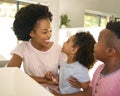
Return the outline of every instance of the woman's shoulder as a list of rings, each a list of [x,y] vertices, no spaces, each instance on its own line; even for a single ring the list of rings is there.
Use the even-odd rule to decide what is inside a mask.
[[[18,44],[14,50],[12,50],[11,54],[13,54],[13,53],[18,55],[22,57],[23,59],[23,55],[26,51],[27,50],[29,49],[26,47],[29,43],[30,42],[24,41],[22,42],[21,42]]]
[[[30,47],[29,41],[23,41],[18,44],[17,45],[14,50],[25,50],[29,45]]]
[[[20,42],[17,46],[27,46],[31,43],[28,41],[24,41]]]

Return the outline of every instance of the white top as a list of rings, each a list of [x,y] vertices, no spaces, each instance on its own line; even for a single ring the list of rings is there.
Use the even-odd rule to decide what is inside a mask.
[[[46,52],[40,51],[35,48],[31,45],[30,41],[25,41],[19,44],[18,45],[12,52],[12,54],[16,54],[20,56],[22,59],[23,57],[23,66],[26,73],[33,76],[37,76],[44,77],[45,73],[49,71],[50,71],[54,72],[52,73],[56,75],[58,72],[58,66],[61,62],[65,60],[65,56],[62,52],[61,54],[61,46],[56,44],[52,44],[54,45],[47,51]]]
[[[73,88],[69,82],[68,81],[68,80],[71,76],[75,78],[80,82],[85,82],[90,81],[90,78],[88,73],[88,69],[82,65],[78,62],[74,62],[73,64],[66,64],[65,62],[61,64],[60,70],[59,85],[60,93],[64,94],[68,94],[78,92],[81,90],[78,88]]]

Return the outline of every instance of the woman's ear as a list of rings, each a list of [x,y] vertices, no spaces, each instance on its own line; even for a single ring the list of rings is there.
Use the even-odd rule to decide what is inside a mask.
[[[34,37],[34,31],[31,31],[29,35],[31,36],[29,37]]]

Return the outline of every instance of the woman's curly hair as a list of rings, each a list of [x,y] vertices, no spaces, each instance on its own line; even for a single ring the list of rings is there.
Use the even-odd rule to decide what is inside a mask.
[[[31,31],[31,29],[32,31],[37,21],[39,20],[48,18],[51,22],[52,20],[52,14],[49,10],[47,6],[36,4],[30,4],[30,5],[23,7],[16,13],[15,18],[13,25],[13,29],[16,36],[17,36],[18,40],[28,41],[31,37],[29,35]]]
[[[89,69],[92,68],[95,62],[94,53],[94,46],[96,42],[92,35],[88,32],[80,32],[75,34],[75,39],[74,40],[75,46],[77,46],[79,48],[76,54],[75,60],[78,61],[80,61],[78,62]]]

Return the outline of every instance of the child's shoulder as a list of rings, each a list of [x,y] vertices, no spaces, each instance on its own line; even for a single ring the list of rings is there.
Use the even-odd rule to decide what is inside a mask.
[[[76,63],[72,64],[74,69],[76,70],[74,71],[78,70],[79,72],[83,71],[81,72],[85,71],[85,72],[89,70],[84,66],[78,62],[74,62]]]
[[[100,64],[97,68],[98,69],[103,69],[104,68],[104,64]]]
[[[100,64],[96,69],[94,73],[95,74],[100,74],[100,73],[104,67],[104,64]]]

